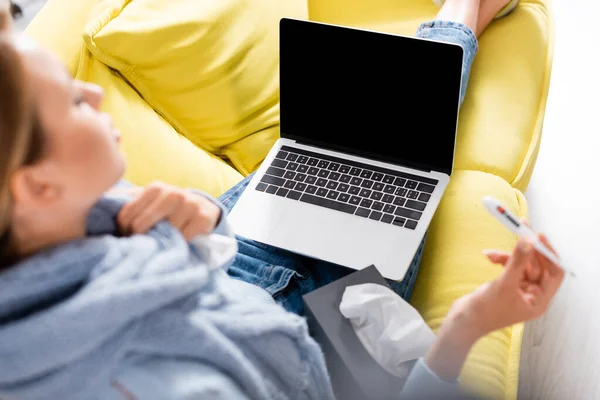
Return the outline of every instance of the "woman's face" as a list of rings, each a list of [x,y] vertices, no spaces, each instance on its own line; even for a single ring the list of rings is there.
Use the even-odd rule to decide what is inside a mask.
[[[120,134],[114,127],[109,115],[100,111],[100,106],[103,96],[103,90],[98,86],[74,80],[58,59],[25,37],[20,37],[17,41],[17,47],[25,62],[28,79],[37,107],[38,114],[45,140],[42,160],[31,168],[38,168],[39,175],[55,186],[61,197],[73,206],[93,204],[99,197],[123,176],[125,168],[125,162],[118,146]]]

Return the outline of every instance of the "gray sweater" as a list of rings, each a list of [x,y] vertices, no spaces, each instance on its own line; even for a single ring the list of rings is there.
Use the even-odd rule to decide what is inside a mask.
[[[334,398],[322,353],[309,334],[304,319],[282,309],[260,288],[228,278],[226,271],[236,252],[237,246],[224,217],[213,234],[187,243],[178,231],[165,222],[160,223],[146,235],[118,237],[115,217],[127,199],[105,196],[94,208],[89,219],[89,237],[42,252],[0,274],[0,398],[33,399],[283,399],[306,399],[325,400]],[[444,385],[420,361],[413,372],[406,389],[414,394]]]

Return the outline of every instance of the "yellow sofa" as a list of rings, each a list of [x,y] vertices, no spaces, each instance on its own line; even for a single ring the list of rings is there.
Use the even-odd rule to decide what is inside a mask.
[[[278,19],[284,16],[328,22],[411,35],[420,22],[432,19],[437,10],[430,0],[237,0],[170,2],[166,0],[50,0],[27,29],[27,33],[57,54],[77,78],[97,83],[105,88],[104,110],[110,112],[123,135],[123,148],[129,164],[127,178],[140,185],[157,179],[188,187],[197,187],[217,196],[257,168],[278,134]],[[553,34],[548,0],[523,0],[512,15],[493,24],[480,40],[481,49],[473,68],[469,90],[460,114],[456,161],[451,183],[432,224],[418,281],[411,301],[433,329],[437,330],[453,301],[500,274],[500,267],[488,263],[480,251],[487,248],[511,249],[516,239],[485,213],[479,200],[485,195],[494,195],[520,216],[527,216],[527,205],[523,194],[531,175],[539,146],[551,67]],[[493,333],[480,341],[472,351],[460,378],[466,387],[479,394],[498,399],[515,399],[517,395],[522,324]],[[444,63],[433,56],[428,62]]]

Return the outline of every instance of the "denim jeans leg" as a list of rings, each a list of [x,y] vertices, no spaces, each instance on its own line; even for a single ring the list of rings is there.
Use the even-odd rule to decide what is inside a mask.
[[[218,199],[229,213],[235,205],[250,182],[254,174],[254,172],[234,186],[218,198]]]

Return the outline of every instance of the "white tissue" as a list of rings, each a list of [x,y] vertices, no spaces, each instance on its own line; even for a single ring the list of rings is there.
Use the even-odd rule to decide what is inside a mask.
[[[368,283],[354,286],[349,286],[345,289],[340,306],[340,312],[349,320],[361,342],[372,357],[386,370],[391,374],[402,378],[409,374],[404,362],[422,357],[435,340],[435,335],[415,309],[389,288],[378,284]]]

